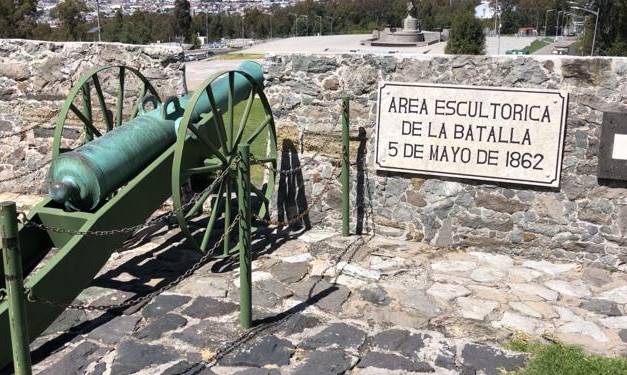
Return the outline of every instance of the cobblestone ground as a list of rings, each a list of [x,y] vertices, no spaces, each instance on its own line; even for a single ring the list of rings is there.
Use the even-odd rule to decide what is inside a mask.
[[[627,354],[627,274],[571,263],[563,263],[486,253],[476,249],[453,251],[379,236],[343,238],[334,232],[315,228],[306,232],[261,232],[255,245],[253,304],[256,328],[248,333],[238,328],[238,264],[234,261],[217,261],[205,264],[194,275],[148,303],[119,312],[102,313],[67,310],[32,347],[35,372],[49,374],[318,374],[402,374],[425,373],[448,374],[494,374],[524,366],[528,357],[501,348],[515,334],[555,337],[562,341],[584,346],[588,351],[608,355]],[[113,255],[106,267],[76,302],[96,306],[124,300],[167,284],[200,258],[198,254],[187,249],[177,230],[160,229],[154,233],[147,233],[134,248]]]

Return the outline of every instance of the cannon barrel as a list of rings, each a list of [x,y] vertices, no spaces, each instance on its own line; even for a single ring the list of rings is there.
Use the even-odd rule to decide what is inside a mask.
[[[69,210],[89,211],[94,209],[108,196],[135,176],[147,165],[154,160],[176,141],[176,126],[181,119],[191,98],[190,94],[175,100],[167,100],[163,106],[142,114],[96,139],[72,151],[60,154],[53,162],[50,169],[49,197]],[[216,104],[220,113],[224,113],[228,105],[229,80],[226,76],[212,84]],[[234,80],[234,102],[238,103],[248,98],[251,87],[249,80],[241,74],[236,74]],[[248,61],[243,63],[236,69],[249,75],[261,87],[263,83],[263,70],[259,64]],[[198,121],[201,114],[211,112],[210,100],[206,94],[198,102],[192,115],[192,122]]]

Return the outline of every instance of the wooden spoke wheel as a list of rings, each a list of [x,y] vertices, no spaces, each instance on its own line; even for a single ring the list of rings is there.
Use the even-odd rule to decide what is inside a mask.
[[[195,93],[186,107],[186,111],[177,131],[177,141],[173,162],[172,186],[174,207],[181,230],[188,238],[193,247],[206,253],[211,245],[212,233],[218,238],[231,224],[237,213],[237,166],[234,162],[238,151],[238,144],[250,143],[251,157],[251,206],[253,215],[264,218],[267,214],[276,179],[277,149],[275,127],[271,109],[262,89],[251,76],[242,71],[228,71],[212,75]],[[230,241],[238,236],[225,234],[222,255],[227,256],[238,250]],[[213,185],[217,178],[223,175],[223,179]]]
[[[52,149],[53,158],[64,152],[69,151],[105,134],[114,128],[137,116],[140,111],[156,108],[160,105],[161,101],[155,89],[145,77],[136,69],[124,66],[106,66],[92,69],[80,78],[76,85],[72,88],[57,118]]]

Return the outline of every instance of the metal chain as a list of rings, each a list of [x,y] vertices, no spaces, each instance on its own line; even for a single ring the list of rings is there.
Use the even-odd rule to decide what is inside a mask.
[[[71,310],[94,311],[107,311],[115,309],[124,309],[148,301],[157,296],[170,289],[192,275],[196,271],[214,256],[217,249],[224,241],[226,235],[231,233],[242,217],[238,214],[230,225],[216,243],[195,263],[183,274],[164,286],[144,296],[135,299],[131,299],[118,304],[100,305],[95,306],[89,305],[69,304],[53,301],[33,295],[32,290],[26,288],[26,295],[29,302],[42,303],[53,306]]]
[[[272,219],[265,219],[253,214],[253,218],[257,221],[261,222],[267,225],[282,226],[288,226],[300,221],[309,214],[311,210],[321,202],[325,195],[330,189],[334,181],[336,181],[329,177],[328,181],[319,194],[312,201],[305,210],[296,216],[292,218],[285,221],[280,221]],[[339,168],[336,166],[331,173],[332,177],[336,173]],[[305,186],[302,185],[298,188],[302,188]]]
[[[7,178],[1,179],[0,178],[0,183],[3,183],[12,181],[17,180],[30,175],[44,168],[52,162],[52,160],[50,159],[35,168],[18,174]]]
[[[51,130],[55,129],[56,126],[49,127],[45,127],[39,124],[11,133],[8,133],[0,134],[0,139],[4,139],[22,135],[28,132],[37,128],[45,129],[47,130]]]
[[[179,213],[184,213],[184,210],[197,202],[198,198],[205,193],[214,189],[216,185],[222,181],[229,172],[230,164],[221,174],[217,176],[215,180],[206,188],[202,191],[196,194],[185,204],[178,210],[173,210],[167,214],[155,219],[134,226],[117,229],[104,230],[86,231],[72,230],[65,228],[57,227],[46,225],[29,220],[23,212],[18,213],[21,223],[25,226],[53,232],[74,235],[106,236],[110,236],[120,234],[124,234],[133,233],[141,229],[165,222],[166,222]],[[236,157],[232,162],[238,162],[240,158]]]

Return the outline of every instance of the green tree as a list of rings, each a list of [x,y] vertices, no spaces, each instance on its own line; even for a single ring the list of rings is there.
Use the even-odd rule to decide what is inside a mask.
[[[192,20],[190,8],[190,4],[188,0],[175,0],[174,16],[175,28],[177,36],[183,37],[184,42],[191,43],[193,35],[192,28]]]
[[[457,54],[480,55],[485,53],[485,36],[483,33],[481,22],[476,18],[472,12],[463,11],[456,14],[453,20],[450,32],[450,36],[445,50],[447,54]]]
[[[32,37],[34,28],[36,27],[37,5],[37,0],[0,0],[0,38],[27,38]]]
[[[84,13],[90,10],[89,9],[83,0],[65,0],[52,9],[51,14],[54,18],[58,19],[61,23],[62,31],[67,38],[74,40],[81,40],[84,34],[85,22]]]

